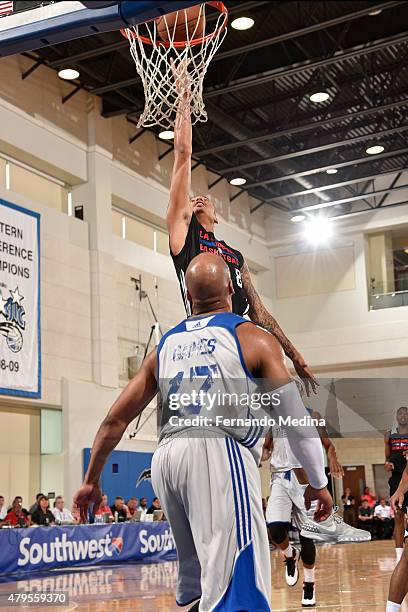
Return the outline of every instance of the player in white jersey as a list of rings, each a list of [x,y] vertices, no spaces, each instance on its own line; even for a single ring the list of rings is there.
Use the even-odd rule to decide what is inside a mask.
[[[231,393],[245,389],[252,402],[255,386],[254,375],[263,380],[263,393],[276,408],[283,417],[303,418],[305,411],[299,393],[285,366],[283,351],[273,336],[231,312],[232,285],[227,265],[218,256],[203,254],[194,259],[187,270],[186,281],[194,316],[182,322],[163,337],[158,348],[147,357],[138,373],[125,389],[112,407],[99,430],[93,445],[89,467],[84,482],[74,499],[84,517],[91,502],[99,504],[101,497],[99,478],[107,457],[120,440],[129,423],[138,416],[159,390],[164,401],[158,447],[152,460],[152,484],[170,523],[178,552],[179,572],[176,600],[184,606],[198,600],[191,609],[203,612],[270,612],[270,559],[266,526],[264,522],[258,460],[257,442],[262,432],[238,398],[221,415],[219,395],[212,411],[207,409],[213,392]],[[290,446],[307,472],[309,484],[304,498],[318,500],[318,515],[324,518],[331,515],[332,501],[328,491],[322,451],[314,428],[306,427],[290,440]],[[243,425],[233,423],[234,417],[243,418]]]
[[[271,470],[271,489],[266,514],[266,520],[272,540],[283,553],[285,561],[285,578],[288,585],[293,587],[299,579],[298,560],[302,559],[304,573],[302,603],[302,607],[312,607],[316,605],[315,592],[315,572],[316,548],[312,539],[305,537],[300,533],[300,552],[289,543],[289,528],[292,523],[300,532],[308,517],[313,517],[316,509],[313,503],[308,511],[305,506],[304,493],[307,483],[307,479],[301,465],[292,452],[288,442],[286,430],[279,427],[273,427],[266,436],[263,447],[262,460],[270,458]],[[342,478],[344,471],[337,458],[335,447],[329,438],[325,427],[319,426],[318,431],[329,460],[330,473],[338,478]],[[307,409],[309,413],[317,422],[321,421],[320,414]]]

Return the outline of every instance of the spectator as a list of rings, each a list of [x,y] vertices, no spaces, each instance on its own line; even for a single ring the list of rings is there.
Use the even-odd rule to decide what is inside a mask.
[[[64,507],[64,500],[62,496],[57,496],[54,503],[54,507],[52,511],[56,521],[60,523],[65,522],[69,522],[74,523],[78,522],[73,516],[70,510]]]
[[[112,511],[109,505],[108,504],[108,497],[106,493],[102,493],[102,500],[100,505],[98,509],[94,514],[97,515],[101,515],[108,514],[108,520],[113,520],[113,516]]]
[[[372,494],[369,488],[370,487],[365,487],[363,491],[363,495],[361,497],[361,501],[362,503],[365,499],[367,501],[370,508],[374,508],[376,504],[376,499],[375,495]]]
[[[374,513],[373,508],[370,507],[367,499],[364,499],[359,509],[358,516],[358,528],[363,529],[369,532],[373,536],[373,519]]]
[[[352,526],[355,526],[355,498],[351,494],[351,488],[346,488],[345,492],[341,498],[343,505],[343,516],[344,522]]]
[[[136,512],[138,508],[138,499],[134,497],[133,497],[129,499],[127,503],[128,513],[128,518],[129,518],[133,517]]]
[[[38,502],[37,510],[33,511],[32,518],[33,523],[40,525],[50,525],[55,523],[55,518],[53,514],[49,508],[49,497],[42,495],[44,496],[39,497]]]
[[[0,525],[6,525],[6,524],[14,526],[27,527],[29,524],[29,520],[27,516],[23,511],[21,503],[19,498],[15,498],[11,508],[4,518],[0,523]]]
[[[38,508],[38,504],[39,498],[44,496],[44,494],[42,493],[37,493],[36,498],[36,502],[31,506],[29,510],[29,514],[32,515]]]
[[[120,496],[117,496],[113,505],[111,509],[115,522],[126,522],[128,513],[126,505],[124,503],[124,498]]]
[[[14,499],[19,501],[21,505],[21,509],[24,515],[28,518],[29,514],[30,514],[28,510],[23,507],[23,498],[20,496],[16,496]]]
[[[380,499],[380,504],[375,507],[374,514],[374,520],[376,532],[376,536],[380,539],[387,539],[392,537],[394,525],[394,521],[392,517],[392,511],[391,506],[386,504],[386,500],[383,498]]]
[[[147,511],[147,514],[153,514],[155,510],[161,510],[161,506],[160,501],[157,497],[155,497],[152,502],[152,504]]]
[[[147,499],[144,497],[143,496],[140,500],[140,504],[139,508],[141,511],[141,515],[140,520],[143,521],[146,514],[147,514],[148,510],[147,503]]]
[[[7,514],[7,508],[5,504],[5,500],[4,496],[0,496],[0,521],[4,519]]]

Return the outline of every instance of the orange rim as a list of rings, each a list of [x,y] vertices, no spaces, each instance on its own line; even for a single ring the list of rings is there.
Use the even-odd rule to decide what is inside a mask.
[[[171,43],[166,41],[156,41],[156,46],[182,48],[188,45],[192,46],[200,44],[216,37],[226,28],[228,20],[228,11],[225,5],[220,1],[210,1],[205,3],[219,10],[224,16],[223,21],[219,28],[213,32],[205,36],[188,41],[180,41]],[[132,38],[141,40],[145,44],[153,46],[153,41],[148,37],[139,35],[129,28],[119,30],[122,35],[129,40]]]

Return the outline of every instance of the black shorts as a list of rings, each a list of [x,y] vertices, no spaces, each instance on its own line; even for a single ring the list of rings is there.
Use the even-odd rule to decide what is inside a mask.
[[[390,497],[395,493],[398,487],[402,477],[402,473],[393,473],[388,482],[390,491]],[[405,514],[407,512],[408,504],[408,492],[407,492],[404,497],[403,507],[402,509]]]

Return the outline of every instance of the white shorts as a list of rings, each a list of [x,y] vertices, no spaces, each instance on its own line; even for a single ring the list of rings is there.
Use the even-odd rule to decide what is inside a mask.
[[[206,437],[200,438],[174,437],[160,444],[153,456],[152,465],[152,484],[171,526],[178,553],[179,570],[176,600],[179,605],[187,605],[200,598],[199,612],[221,611],[236,612],[243,610],[254,612],[269,612],[271,567],[267,531],[262,510],[261,482],[257,465],[250,451],[229,437]]]
[[[286,472],[276,472],[272,474],[271,483],[271,489],[266,512],[266,521],[268,525],[275,522],[292,523],[300,530],[310,513],[314,515],[314,508],[307,511],[305,507],[304,492],[307,485],[300,485],[295,474],[291,469]]]

